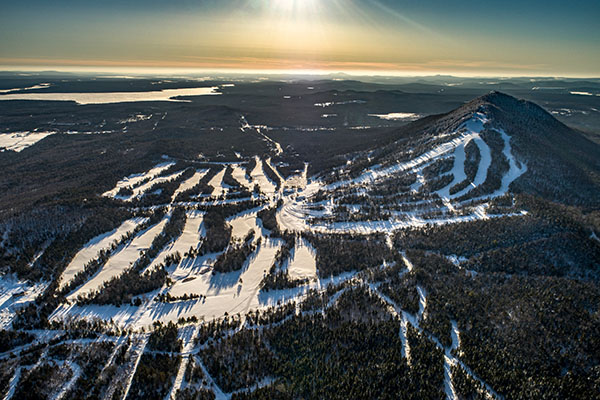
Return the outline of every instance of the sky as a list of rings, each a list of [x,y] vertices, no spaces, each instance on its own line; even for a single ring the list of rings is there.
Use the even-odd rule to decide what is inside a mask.
[[[553,76],[600,77],[600,0],[503,0],[202,0],[109,0],[97,1],[75,0],[0,0],[0,68],[9,69],[29,68],[118,70],[169,69],[176,70],[348,72],[358,74],[413,75],[449,74],[467,76]]]

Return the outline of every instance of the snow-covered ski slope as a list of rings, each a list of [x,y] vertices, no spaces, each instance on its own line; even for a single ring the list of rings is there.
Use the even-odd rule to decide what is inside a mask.
[[[285,179],[269,157],[255,157],[255,167],[249,172],[243,166],[247,159],[229,163],[213,163],[203,169],[197,169],[191,177],[181,181],[175,193],[180,193],[192,188],[213,168],[212,177],[207,183],[214,188],[213,193],[195,196],[194,202],[176,203],[176,194],[166,206],[170,211],[162,221],[138,233],[130,240],[116,248],[98,272],[68,296],[69,304],[64,304],[52,314],[52,319],[79,318],[97,318],[112,320],[120,326],[137,328],[148,327],[155,321],[165,322],[200,315],[206,320],[268,307],[299,299],[311,288],[322,288],[329,282],[353,278],[352,272],[327,279],[319,277],[316,264],[316,251],[305,239],[299,238],[281,268],[291,279],[306,282],[297,287],[286,290],[261,291],[261,282],[272,266],[283,241],[272,237],[258,216],[260,211],[281,202],[275,215],[280,231],[326,233],[350,233],[362,235],[383,232],[389,235],[396,230],[435,224],[449,224],[516,215],[522,215],[526,212],[513,209],[503,214],[488,213],[491,200],[508,192],[511,183],[527,171],[524,160],[516,160],[512,150],[510,132],[505,132],[488,117],[484,109],[480,109],[451,131],[442,132],[419,147],[419,151],[409,148],[396,159],[375,160],[352,178],[344,176],[335,182],[307,177],[308,166],[299,174]],[[166,256],[178,253],[183,257],[175,264],[165,266],[169,276],[169,285],[139,297],[144,301],[142,306],[74,305],[77,296],[99,289],[103,283],[124,273],[161,232],[175,207],[187,207],[184,232],[164,246],[143,273],[151,270],[163,262]],[[225,223],[231,230],[232,241],[240,242],[250,231],[254,231],[254,241],[262,241],[237,272],[222,273],[213,271],[213,265],[222,252],[209,254],[196,254],[207,234],[203,222],[205,208],[195,210],[194,206],[215,207],[241,202],[222,181],[228,165],[232,168],[232,177],[249,190],[258,184],[261,192],[247,199],[262,200],[262,205],[240,211],[228,217]],[[76,255],[63,274],[61,285],[65,284],[103,249],[107,249],[114,240],[143,222],[140,218],[126,221],[117,229],[94,238]],[[172,179],[186,169],[170,158],[146,172],[123,178],[106,196],[115,197],[121,188],[127,187],[142,196],[145,188],[161,179]],[[380,213],[374,216],[362,215],[362,203],[347,204],[344,196],[350,193],[379,201]],[[399,185],[397,192],[373,195],[370,191],[389,181],[411,176],[419,176],[408,186]],[[499,186],[482,191],[495,167],[494,162],[499,157],[504,157],[509,168],[503,170]],[[479,151],[475,172],[470,173],[471,179],[468,183],[466,147]],[[269,166],[283,183],[279,191],[264,172],[264,166]],[[426,169],[442,161],[449,167],[433,176]],[[496,142],[503,143],[502,151],[488,143],[489,135],[494,135]],[[172,301],[154,301],[159,295],[177,299]],[[432,187],[432,180],[442,179],[443,185]]]
[[[327,183],[314,178],[300,196],[287,196],[276,218],[281,229],[295,231],[312,230],[320,232],[367,234],[377,232],[388,232],[403,228],[463,222],[498,217],[487,213],[490,200],[508,193],[511,184],[528,170],[526,164],[517,162],[511,148],[511,136],[502,129],[496,127],[486,114],[485,109],[480,109],[453,131],[437,135],[435,144],[418,154],[413,154],[411,148],[407,152],[410,158],[402,157],[402,161],[377,164],[367,168],[355,177]],[[361,194],[368,198],[371,190],[394,180],[412,177],[416,180],[405,190],[390,194],[386,203],[385,196],[376,196],[390,217],[381,220],[376,218],[357,221],[351,219],[345,220],[343,215],[336,215],[336,206],[360,207],[361,203],[349,205],[338,199],[348,194]],[[473,180],[467,177],[465,147],[471,142],[475,144],[480,157]],[[490,190],[486,184],[493,179],[491,170],[499,170],[494,160],[503,158],[510,167],[500,177],[501,185]],[[450,170],[428,178],[423,173],[424,169],[445,161],[452,161],[452,166]],[[496,135],[504,142],[501,154],[494,154],[483,134]],[[317,193],[325,194],[329,201],[311,202],[311,197]],[[397,200],[393,196],[404,196],[415,200]],[[435,188],[437,181],[444,183],[441,187]],[[469,204],[473,199],[477,203]]]

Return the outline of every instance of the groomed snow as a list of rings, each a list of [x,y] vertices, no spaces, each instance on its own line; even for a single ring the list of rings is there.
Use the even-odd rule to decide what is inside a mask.
[[[3,149],[12,151],[19,152],[26,148],[31,146],[48,136],[55,134],[56,132],[52,131],[40,132],[34,132],[24,131],[22,132],[6,133],[0,134],[0,152]]]
[[[152,271],[158,264],[162,263],[167,255],[172,255],[178,252],[182,256],[192,248],[195,250],[199,247],[202,235],[202,225],[204,213],[205,212],[194,210],[186,212],[186,222],[182,234],[177,238],[162,249],[161,251],[148,267],[142,272],[142,274],[147,271]],[[186,265],[189,261],[184,258],[181,263]]]
[[[317,278],[316,257],[316,250],[303,238],[297,240],[287,267],[288,276],[293,280],[298,279],[307,279],[312,280]]]
[[[174,101],[189,102],[189,100],[180,99],[180,97],[210,95],[220,95],[221,93],[217,91],[220,88],[216,87],[185,88],[181,89],[166,89],[158,91],[136,92],[116,92],[94,93],[16,93],[0,95],[0,100],[27,100],[50,101],[73,101],[81,105],[92,104],[105,104],[127,102],[154,101]]]
[[[139,257],[141,252],[148,249],[154,238],[160,233],[170,217],[168,214],[158,223],[137,234],[130,243],[121,246],[109,259],[99,272],[96,274],[82,286],[67,297],[68,300],[72,301],[76,300],[78,295],[85,295],[92,291],[101,287],[103,283],[121,274],[131,266]]]
[[[236,164],[232,166],[233,170],[232,174],[233,178],[237,181],[243,186],[251,190],[253,185],[251,181],[247,178],[249,178],[246,174],[246,170],[242,168],[239,164]]]
[[[177,195],[190,189],[197,185],[203,177],[207,174],[208,170],[197,170],[193,176],[181,183],[181,184],[173,194],[172,199],[173,201],[177,196]]]
[[[207,184],[213,187],[213,191],[211,195],[215,197],[221,196],[224,193],[225,189],[223,185],[223,178],[226,171],[226,168],[222,168]]]
[[[243,239],[247,235],[250,230],[252,230],[258,235],[262,234],[262,229],[257,220],[256,212],[249,213],[245,213],[241,215],[228,220],[229,225],[231,225],[232,229],[232,237],[238,239]]]
[[[60,281],[59,289],[61,289],[71,281],[78,272],[82,271],[87,263],[97,258],[99,251],[105,249],[109,249],[112,243],[120,239],[126,233],[134,230],[136,226],[148,220],[144,218],[136,218],[134,219],[126,220],[117,228],[109,232],[107,232],[92,239],[78,252],[68,265],[62,275]]]
[[[265,176],[263,168],[263,162],[260,158],[256,157],[256,165],[254,169],[250,174],[253,181],[259,185],[261,192],[262,192],[268,195],[272,195],[276,192],[276,188],[274,184]]]
[[[126,187],[131,187],[147,179],[152,179],[167,169],[176,164],[174,161],[169,161],[158,164],[148,171],[143,173],[133,174],[120,180],[113,189],[104,193],[103,196],[111,197],[115,197],[121,188]]]

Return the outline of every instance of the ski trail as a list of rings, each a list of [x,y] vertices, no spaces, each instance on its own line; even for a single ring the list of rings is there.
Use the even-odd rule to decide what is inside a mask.
[[[408,331],[408,321],[403,312],[400,319],[401,323],[400,332],[400,338],[402,346],[401,355],[406,358],[408,366],[411,367],[411,361],[410,348],[407,337]]]
[[[61,400],[65,395],[71,388],[75,383],[77,379],[81,376],[82,371],[80,367],[76,363],[72,362],[65,362],[64,365],[68,365],[71,369],[73,373],[72,377],[53,399],[54,400]]]
[[[99,376],[102,376],[106,370],[113,362],[119,349],[120,349],[123,344],[125,337],[121,336],[116,342],[114,348],[112,352],[100,373]]]
[[[419,285],[418,284],[416,288],[419,295],[419,308],[417,316],[418,321],[421,321],[425,318],[424,313],[425,315],[425,310],[427,303],[426,291]]]
[[[452,377],[452,367],[457,364],[452,353],[455,350],[459,348],[460,344],[459,333],[457,323],[454,319],[451,322],[451,335],[452,341],[451,346],[444,350],[444,386],[446,395],[448,399],[453,400],[459,400],[453,383]]]
[[[226,168],[222,168],[207,184],[213,187],[213,191],[210,196],[217,197],[222,195],[224,191],[223,186],[223,178],[226,171]]]
[[[136,358],[130,375],[127,380],[127,382],[122,399],[125,400],[127,397],[133,381],[136,371],[145,349],[147,343],[149,338],[149,334],[145,334],[142,338],[140,342],[136,351]]]
[[[480,161],[476,175],[473,181],[470,185],[458,192],[450,196],[450,198],[459,198],[472,190],[477,187],[483,184],[487,178],[487,174],[492,160],[491,154],[491,150],[485,141],[479,136],[472,139],[478,147],[480,154]]]
[[[16,387],[20,379],[23,367],[19,366],[20,367],[17,367],[14,374],[9,383],[9,389],[7,393],[4,397],[3,400],[7,400],[12,399],[13,396],[16,390]]]
[[[197,354],[195,359],[197,364],[201,369],[205,377],[209,387],[213,389],[215,396],[215,400],[229,400],[229,398],[221,389],[216,383],[212,377],[209,373],[201,359]]]
[[[453,365],[458,365],[473,379],[480,383],[486,390],[486,397],[490,399],[505,399],[499,394],[488,384],[481,379],[468,367],[459,359],[451,353],[460,347],[460,335],[456,321],[451,321],[452,328],[451,333],[452,343],[450,347],[444,347],[436,337],[422,329],[419,324],[419,318],[412,315],[404,311],[393,301],[388,297],[379,291],[375,285],[369,284],[368,287],[371,292],[376,295],[391,307],[393,317],[401,314],[401,331],[402,329],[402,320],[406,320],[407,324],[409,323],[423,335],[430,339],[438,348],[444,352],[444,382],[445,392],[448,398],[454,400],[458,399],[455,389],[452,382],[452,374],[451,369]],[[412,270],[412,263],[407,259],[405,259],[406,264]],[[420,285],[417,289],[421,295]],[[421,301],[419,313],[421,314]],[[426,300],[424,289],[423,296]]]
[[[180,339],[182,339],[184,343],[182,350],[182,356],[177,374],[172,388],[169,394],[167,395],[165,400],[176,400],[177,392],[181,389],[186,370],[190,359],[190,353],[195,345],[194,341],[199,331],[200,325],[195,326],[189,326],[182,329],[180,333]]]
[[[495,197],[500,196],[504,194],[508,191],[510,184],[518,178],[527,171],[527,166],[523,164],[519,167],[512,153],[512,149],[510,143],[511,136],[507,135],[505,131],[501,129],[493,129],[497,132],[500,133],[504,143],[503,153],[509,162],[509,171],[503,176],[501,186],[498,190],[491,195],[491,197]]]
[[[401,252],[400,253],[402,258],[409,272],[413,270],[414,268],[414,266],[411,261],[407,258],[406,253],[407,252],[403,251]]]

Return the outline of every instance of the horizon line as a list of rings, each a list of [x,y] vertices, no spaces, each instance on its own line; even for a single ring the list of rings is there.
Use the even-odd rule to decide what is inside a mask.
[[[83,66],[61,65],[0,65],[0,72],[55,72],[97,74],[95,73],[116,74],[125,73],[142,77],[162,74],[171,76],[175,75],[198,74],[212,75],[217,74],[246,75],[285,75],[318,76],[347,75],[353,77],[417,78],[443,76],[462,78],[496,78],[500,79],[523,78],[549,78],[556,79],[560,78],[575,79],[600,79],[600,74],[596,75],[560,73],[556,74],[538,73],[511,73],[500,71],[488,72],[429,70],[425,71],[405,70],[371,70],[349,69],[306,69],[282,68],[278,69],[250,68],[198,68],[141,66],[137,67],[127,66]]]

